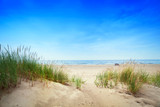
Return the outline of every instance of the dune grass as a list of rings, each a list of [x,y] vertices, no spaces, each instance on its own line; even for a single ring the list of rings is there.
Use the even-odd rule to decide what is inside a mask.
[[[160,72],[159,72],[154,75],[150,75],[146,72],[141,69],[140,68],[137,72],[134,67],[135,66],[127,66],[122,69],[122,71],[117,71],[119,72],[113,71],[106,71],[97,75],[96,77],[95,84],[98,87],[103,87],[107,88],[105,87],[111,88],[115,86],[119,83],[124,84],[127,86],[128,91],[132,93],[132,94],[136,94],[144,83],[150,84],[149,83],[154,85],[160,87]]]
[[[140,81],[144,83],[149,83],[149,76],[150,76],[148,72],[147,74],[147,72],[143,70],[139,70],[137,73],[139,76]]]
[[[129,67],[126,68],[125,67],[119,75],[120,77],[120,82],[125,83],[123,84],[127,84],[131,81],[128,80],[130,79],[132,74],[133,74],[133,68]]]
[[[123,69],[121,73],[119,74],[120,76],[120,82],[126,84],[128,88],[129,91],[134,94],[140,89],[143,84],[144,83],[148,80],[146,80],[147,78],[147,74],[143,72],[135,72],[135,69],[132,67],[128,67],[124,69]]]
[[[104,88],[108,87],[112,88],[113,84],[112,83],[113,80],[114,81],[114,85],[117,85],[118,79],[118,74],[119,73],[110,71],[106,71],[102,73],[101,73],[96,76],[96,80],[94,82],[97,87],[106,87]],[[112,81],[110,81],[111,79]]]
[[[72,76],[71,81],[73,84],[74,82],[74,86],[75,85],[77,89],[81,89],[82,84],[84,84],[86,82],[81,79],[83,78]]]
[[[61,68],[59,68],[59,69],[50,65],[42,64],[39,63],[40,58],[36,56],[38,55],[37,54],[33,52],[30,52],[30,48],[28,47],[19,47],[15,50],[11,49],[8,45],[6,49],[4,46],[3,50],[0,46],[0,89],[4,89],[16,86],[18,82],[21,82],[21,79],[31,80],[33,81],[37,79],[41,79],[42,80],[46,79],[52,81],[58,82],[64,84],[66,83],[64,82],[68,82],[68,76],[66,73],[65,74]]]
[[[53,80],[54,82],[58,82],[63,84],[67,84],[65,83],[69,82],[68,74],[63,72],[64,71],[60,68],[55,67],[53,71]]]
[[[155,74],[150,76],[150,78],[151,84],[156,85],[154,86],[160,87],[160,72],[158,72]]]

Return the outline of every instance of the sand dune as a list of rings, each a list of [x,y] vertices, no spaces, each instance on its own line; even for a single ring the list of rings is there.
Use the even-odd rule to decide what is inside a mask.
[[[35,84],[32,88],[29,82],[22,81],[21,85],[20,85],[14,89],[9,93],[5,92],[4,91],[0,101],[0,107],[152,107],[156,106],[159,107],[160,105],[160,88],[159,88],[149,85],[144,84],[139,93],[135,96],[126,93],[125,88],[124,88],[120,85],[112,89],[106,88],[101,88],[97,87],[94,85],[94,81],[96,77],[96,74],[102,72],[107,69],[121,69],[121,66],[107,65],[66,65],[64,66],[65,72],[67,72],[70,76],[74,75],[82,77],[87,82],[82,86],[81,90],[76,89],[74,86],[68,86],[57,83],[51,82],[49,82],[46,84],[39,81],[34,82]],[[140,65],[136,67],[142,67],[147,71],[145,72],[153,73],[157,72],[159,70],[160,72],[160,65],[153,65],[150,64],[146,65]]]

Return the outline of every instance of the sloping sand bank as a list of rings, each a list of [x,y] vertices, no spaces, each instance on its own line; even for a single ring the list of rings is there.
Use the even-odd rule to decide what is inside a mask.
[[[64,66],[65,72],[67,72],[70,76],[74,75],[82,77],[83,80],[86,80],[86,83],[82,86],[81,90],[76,89],[74,86],[67,86],[59,84],[60,83],[48,82],[46,85],[44,82],[42,83],[38,81],[34,82],[35,85],[32,88],[29,82],[22,81],[21,85],[18,87],[14,89],[9,93],[5,93],[4,91],[0,101],[0,107],[152,107],[156,106],[159,107],[160,105],[160,88],[155,87],[150,85],[143,85],[136,97],[126,93],[125,89],[120,85],[112,89],[106,88],[99,88],[94,85],[94,81],[96,77],[96,74],[102,72],[107,69],[120,69],[121,66],[107,65],[66,65]],[[146,71],[150,73],[154,73],[159,70],[160,72],[160,65],[153,65],[149,64],[151,65],[141,65],[139,66],[143,66]]]

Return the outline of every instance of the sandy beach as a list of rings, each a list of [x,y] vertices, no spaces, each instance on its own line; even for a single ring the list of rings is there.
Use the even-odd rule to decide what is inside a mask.
[[[0,0],[0,107],[160,107],[160,24],[160,0]]]
[[[144,84],[138,93],[134,96],[127,93],[125,88],[120,85],[117,86],[112,89],[96,87],[94,83],[97,74],[102,72],[106,70],[107,69],[112,69],[117,70],[122,68],[122,65],[118,66],[110,65],[64,65],[63,67],[64,71],[68,73],[70,77],[74,75],[77,76],[81,77],[84,81],[87,81],[82,86],[81,90],[77,89],[73,86],[67,85],[63,85],[59,83],[51,82],[45,82],[35,81],[33,87],[30,85],[31,83],[24,80],[19,86],[15,88],[5,92],[1,92],[2,95],[0,101],[0,107],[160,107],[160,88],[155,87],[155,86]],[[152,73],[150,74],[155,73],[160,70],[160,64],[146,64],[144,65],[142,64],[135,67],[139,68],[143,68],[146,72]]]

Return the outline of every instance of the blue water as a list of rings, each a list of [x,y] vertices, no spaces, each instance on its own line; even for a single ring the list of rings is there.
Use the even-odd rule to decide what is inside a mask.
[[[68,65],[80,65],[78,64],[83,65],[96,65],[111,64],[115,64],[116,63],[123,64],[131,60],[44,60],[41,62],[46,63],[53,64]],[[156,59],[158,60],[135,60],[133,61],[139,64],[160,64],[160,59]]]

